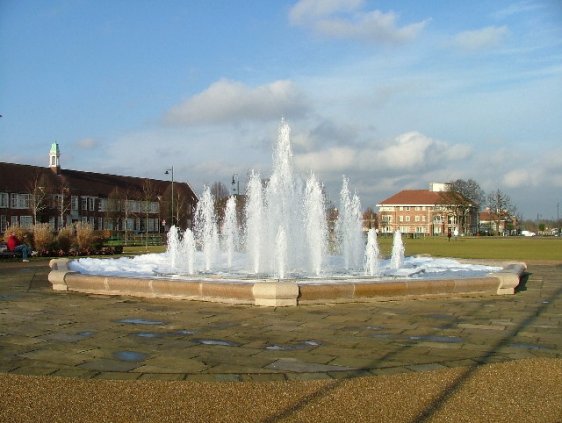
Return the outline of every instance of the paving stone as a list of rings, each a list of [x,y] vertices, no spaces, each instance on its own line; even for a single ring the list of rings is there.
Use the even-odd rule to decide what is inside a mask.
[[[281,370],[285,371],[310,373],[313,372],[326,372],[335,371],[354,370],[346,366],[328,365],[316,363],[312,363],[304,362],[294,358],[283,358],[278,360],[265,367],[268,369]]]
[[[154,380],[175,381],[180,381],[186,379],[186,375],[181,373],[159,373],[155,372],[153,373],[145,373],[140,375],[139,380]]]
[[[131,371],[139,367],[139,363],[134,363],[122,361],[105,359],[95,359],[97,360],[88,361],[79,365],[80,368],[102,372],[126,372]]]
[[[530,357],[560,357],[562,346],[562,302],[559,291],[562,279],[559,267],[548,265],[529,269],[541,278],[527,281],[526,289],[513,296],[494,297],[475,295],[369,303],[320,305],[272,308],[151,299],[99,296],[52,292],[47,281],[47,269],[40,277],[46,288],[30,288],[26,273],[10,274],[0,266],[0,371],[80,377],[160,379],[243,380],[281,378],[301,380],[337,376],[347,377],[365,369],[374,374],[411,371],[434,365],[453,367]],[[144,353],[146,360],[133,362],[114,359],[117,352]],[[194,339],[210,339],[231,341],[237,346],[197,345]],[[127,319],[162,322],[154,325],[122,323]],[[458,339],[462,342],[445,342]]]
[[[95,375],[94,379],[119,380],[137,380],[140,376],[140,374],[127,372],[120,372],[116,371],[114,372],[101,372]]]
[[[408,368],[409,369],[417,372],[421,371],[425,371],[438,370],[446,368],[447,367],[443,365],[438,363],[429,363],[427,364],[419,364],[407,366]]]

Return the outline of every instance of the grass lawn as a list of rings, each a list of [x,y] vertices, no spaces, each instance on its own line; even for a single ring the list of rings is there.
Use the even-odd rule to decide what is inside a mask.
[[[406,256],[426,254],[436,257],[448,257],[474,259],[490,259],[535,260],[562,261],[562,238],[558,237],[460,237],[456,240],[448,241],[447,237],[428,237],[416,239],[403,238]],[[392,237],[379,237],[379,246],[382,256],[390,258],[392,246]],[[136,247],[125,247],[124,254],[145,254],[148,249],[144,245]],[[160,253],[165,251],[165,246],[148,246],[149,253]]]
[[[428,254],[435,257],[449,257],[473,259],[497,259],[562,261],[562,238],[558,237],[460,237],[456,240],[449,241],[446,237],[428,237],[424,238],[414,239],[403,238],[406,256],[421,254]],[[383,256],[391,256],[392,238],[379,238],[380,250]]]

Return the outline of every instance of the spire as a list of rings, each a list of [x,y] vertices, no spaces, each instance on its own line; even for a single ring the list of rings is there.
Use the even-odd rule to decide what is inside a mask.
[[[49,154],[49,166],[54,172],[58,174],[60,170],[60,151],[58,143],[52,143],[51,148]]]

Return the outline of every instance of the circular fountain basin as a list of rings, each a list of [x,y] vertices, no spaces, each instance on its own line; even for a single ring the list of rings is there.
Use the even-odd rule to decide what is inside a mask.
[[[53,259],[50,263],[51,271],[48,277],[54,291],[68,291],[95,294],[205,301],[233,304],[241,304],[261,306],[292,306],[310,304],[342,303],[380,301],[404,298],[449,295],[480,294],[500,295],[513,294],[526,268],[525,263],[515,262],[485,263],[489,265],[499,266],[501,270],[477,277],[432,279],[416,279],[395,277],[390,279],[380,279],[367,277],[282,279],[239,278],[214,276],[194,276],[183,279],[162,276],[154,277],[131,277],[85,274],[69,269],[70,259]]]

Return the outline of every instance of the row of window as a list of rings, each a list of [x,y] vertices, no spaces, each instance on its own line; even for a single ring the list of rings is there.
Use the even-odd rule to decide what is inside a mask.
[[[438,210],[442,207],[438,206],[382,206],[378,209],[382,212],[384,211],[393,212],[397,210],[400,211],[427,211]]]
[[[399,226],[398,230],[402,233],[412,233],[425,234],[429,233],[428,227],[424,226],[420,226],[416,227],[410,226]],[[395,228],[386,227],[381,228],[382,233],[390,233],[394,232]]]
[[[145,218],[130,218],[123,220],[108,218],[82,216],[80,222],[91,224],[95,230],[125,230],[143,232],[158,232],[160,228],[159,225],[159,219],[155,218],[143,219]],[[6,231],[8,224],[12,226],[19,226],[30,230],[33,226],[33,216],[11,216],[8,223],[7,215],[0,215],[0,227],[2,232]],[[49,227],[54,231],[59,229],[64,226],[61,220],[60,216],[51,216],[49,220]],[[66,216],[66,226],[72,225],[72,220],[71,216]]]
[[[160,212],[160,207],[158,202],[150,201],[124,200],[110,200],[103,198],[88,196],[71,196],[71,211],[96,211],[100,212],[111,211],[126,211],[134,213],[146,212],[155,214]],[[32,206],[32,194],[0,193],[0,208],[23,209],[30,209]],[[64,200],[63,196],[59,194],[50,196],[50,203],[52,207],[61,208]]]
[[[31,202],[31,194],[19,194],[11,193],[13,194],[4,193],[0,193],[0,208],[25,209],[29,209]]]

